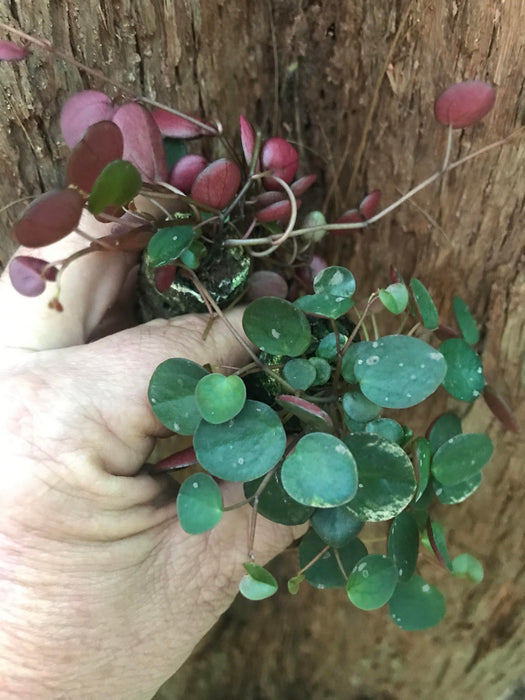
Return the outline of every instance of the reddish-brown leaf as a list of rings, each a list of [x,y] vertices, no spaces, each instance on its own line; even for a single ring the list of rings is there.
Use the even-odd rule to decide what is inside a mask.
[[[291,202],[286,198],[285,200],[279,201],[264,208],[257,212],[256,217],[258,221],[265,222],[277,221],[289,218],[291,213]],[[297,204],[299,207],[299,202]]]
[[[363,222],[363,217],[357,209],[350,209],[345,212],[336,220],[335,224],[350,223],[354,224]],[[337,236],[338,235],[346,235],[362,229],[354,228],[350,228],[346,229],[334,230],[330,231],[331,235]]]
[[[168,166],[161,133],[157,124],[150,112],[137,103],[128,103],[118,108],[112,118],[113,122],[118,125],[123,135],[124,145],[122,158],[131,162],[137,169],[145,182],[166,181],[168,173]]]
[[[166,292],[170,287],[174,280],[176,271],[176,265],[170,263],[156,268],[154,274],[155,285],[158,291],[162,293]]]
[[[60,119],[61,130],[67,145],[72,148],[80,141],[89,127],[93,124],[100,121],[111,120],[115,110],[110,98],[101,92],[92,90],[84,90],[75,94],[67,100],[62,109]]]
[[[203,156],[196,154],[189,154],[180,158],[173,167],[169,175],[168,182],[186,194],[190,193],[196,178],[208,165],[208,161]]]
[[[156,464],[149,467],[149,472],[155,474],[185,468],[197,463],[196,453],[192,446],[171,455],[161,460]]]
[[[29,247],[43,247],[53,243],[66,236],[76,228],[79,222],[84,202],[79,192],[74,189],[69,188],[61,190],[53,190],[42,195],[32,203],[13,228],[12,235],[20,244]]]
[[[291,186],[292,191],[296,197],[300,197],[305,192],[313,185],[317,178],[316,174],[310,174],[296,180]]]
[[[111,121],[105,120],[91,125],[87,130],[81,141],[74,147],[67,164],[66,179],[68,184],[73,184],[87,194],[91,192],[94,183],[101,172],[109,163],[122,158],[123,150],[123,138],[119,127]]]
[[[255,130],[249,121],[242,115],[239,116],[240,124],[241,140],[243,152],[245,157],[246,163],[250,166],[252,161],[256,137]]]
[[[515,433],[519,433],[519,427],[512,410],[507,400],[491,385],[486,385],[482,392],[483,397],[488,407],[495,417],[510,431]]]
[[[250,276],[247,283],[246,294],[246,299],[251,301],[264,296],[272,296],[282,298],[286,298],[288,291],[288,285],[285,279],[279,273],[268,270],[259,270]]]
[[[203,121],[201,126],[180,116],[160,108],[156,108],[151,111],[151,115],[155,121],[162,135],[169,137],[183,139],[191,139],[208,135],[214,135]]]
[[[287,184],[291,183],[297,171],[298,165],[298,154],[295,148],[288,142],[284,139],[277,137],[273,137],[264,143],[261,153],[261,157],[262,169],[270,171],[276,176],[284,180]],[[276,190],[282,189],[281,185],[273,178],[264,178],[263,182],[265,189]]]
[[[191,190],[191,195],[194,200],[202,204],[218,209],[222,209],[228,205],[233,199],[240,185],[241,179],[241,174],[239,168],[234,162],[223,158],[213,162],[204,169],[197,177]]]
[[[370,219],[375,213],[379,204],[381,192],[378,188],[367,195],[362,201],[359,206],[359,211],[364,219]]]
[[[467,127],[481,120],[493,107],[495,100],[495,89],[489,84],[482,81],[465,81],[452,86],[445,90],[436,100],[434,106],[434,111],[437,121],[445,125],[451,125],[456,129]]]

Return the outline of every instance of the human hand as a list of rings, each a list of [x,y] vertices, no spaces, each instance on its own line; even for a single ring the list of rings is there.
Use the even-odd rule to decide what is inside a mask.
[[[61,297],[65,311],[61,314],[47,308],[48,295],[30,299],[17,295],[5,274],[0,282],[0,439],[4,453],[0,473],[0,698],[148,698],[185,661],[195,645],[233,600],[247,555],[249,506],[226,513],[217,527],[202,536],[188,536],[179,526],[174,503],[165,498],[165,479],[156,479],[140,471],[157,438],[168,434],[153,415],[147,400],[147,384],[157,364],[174,355],[217,367],[243,364],[245,353],[221,322],[216,322],[205,344],[201,338],[207,317],[191,316],[155,321],[116,333],[87,344],[121,289],[133,261],[128,255],[95,253],[80,260],[65,272]],[[288,545],[300,532],[258,518],[255,545],[256,561],[262,564]],[[43,258],[56,259],[83,243],[73,236],[46,249]],[[230,503],[241,499],[239,485],[229,485],[224,500]],[[82,226],[93,235],[102,235],[104,227],[91,219]],[[241,313],[235,310],[229,318],[240,330]]]

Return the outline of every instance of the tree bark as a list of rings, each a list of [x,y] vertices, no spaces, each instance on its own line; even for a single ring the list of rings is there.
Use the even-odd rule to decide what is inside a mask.
[[[497,87],[496,108],[482,123],[454,136],[453,159],[507,136],[520,126],[525,107],[523,63],[525,12],[524,0],[473,2],[393,0],[342,3],[338,0],[190,0],[62,0],[0,0],[0,20],[50,40],[55,46],[140,93],[202,116],[220,118],[226,131],[234,135],[241,112],[270,134],[285,136],[298,142],[303,171],[320,173],[319,185],[309,204],[324,206],[333,217],[356,205],[367,192],[379,186],[385,205],[440,166],[447,133],[433,120],[432,107],[436,93],[459,79],[487,79]],[[158,698],[227,699],[432,698],[497,700],[518,685],[523,669],[525,634],[522,505],[525,493],[521,471],[524,438],[506,433],[480,401],[471,407],[449,400],[443,392],[414,416],[421,428],[448,405],[463,412],[468,430],[488,431],[495,443],[495,455],[485,471],[483,487],[463,505],[433,510],[446,529],[452,555],[468,551],[484,562],[485,580],[476,587],[449,577],[426,562],[422,572],[446,594],[449,609],[444,623],[425,633],[406,633],[394,627],[384,610],[366,614],[351,607],[343,591],[317,592],[304,584],[296,598],[284,594],[255,605],[239,599],[185,667],[161,692]],[[362,234],[328,245],[333,260],[350,266],[364,295],[387,283],[391,263],[405,276],[416,275],[431,289],[443,320],[451,318],[452,297],[460,293],[471,306],[482,327],[482,359],[489,382],[506,389],[521,426],[525,419],[523,359],[525,280],[523,264],[525,178],[524,139],[518,136],[456,170]],[[66,97],[81,88],[107,89],[103,84],[39,50],[25,63],[0,66],[0,143],[1,205],[62,183],[65,150],[57,116]],[[6,234],[24,204],[1,211],[1,256],[3,263],[14,248]],[[284,580],[295,568],[290,554],[275,564]]]

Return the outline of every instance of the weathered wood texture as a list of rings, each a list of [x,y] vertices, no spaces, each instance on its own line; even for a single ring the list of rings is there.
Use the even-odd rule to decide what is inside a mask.
[[[354,2],[335,0],[163,0],[62,0],[0,0],[0,18],[51,40],[58,47],[138,91],[190,111],[220,118],[228,131],[235,129],[240,111],[270,132],[298,140],[306,171],[326,172],[317,191],[319,203],[326,194],[333,215],[356,204],[367,190],[380,186],[386,203],[429,174],[442,158],[446,132],[433,121],[432,106],[436,92],[458,79],[486,78],[498,86],[496,108],[483,123],[454,138],[453,158],[506,136],[519,126],[524,113],[525,3],[521,0],[474,2],[385,0]],[[423,572],[448,595],[448,616],[442,625],[424,634],[406,634],[390,624],[384,611],[365,614],[351,608],[342,592],[317,592],[305,587],[296,598],[283,595],[255,606],[240,600],[160,697],[166,698],[263,699],[409,698],[494,700],[516,685],[524,669],[525,633],[522,521],[524,440],[503,432],[482,404],[463,407],[469,428],[490,431],[497,452],[486,472],[484,486],[464,505],[435,510],[448,531],[451,553],[471,552],[484,562],[487,577],[479,587],[452,580],[427,563]],[[463,294],[481,322],[484,363],[489,380],[507,388],[521,424],[525,423],[523,387],[525,273],[523,266],[525,171],[523,138],[517,138],[460,168],[364,234],[331,251],[352,268],[364,293],[385,282],[389,264],[428,283],[446,320],[454,293]],[[59,107],[70,93],[84,86],[103,87],[60,61],[54,64],[38,51],[27,63],[0,67],[0,162],[1,184],[0,205],[60,182],[65,152],[58,126]],[[355,178],[350,179],[379,76],[378,99]],[[1,213],[3,260],[13,248],[5,234],[19,207]],[[448,402],[443,394],[437,403],[417,418],[422,426]],[[282,573],[293,571],[288,555],[277,564]]]

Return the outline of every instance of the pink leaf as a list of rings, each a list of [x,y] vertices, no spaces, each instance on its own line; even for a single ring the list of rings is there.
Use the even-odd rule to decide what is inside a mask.
[[[169,137],[183,139],[191,139],[206,135],[213,135],[207,127],[204,121],[202,127],[185,118],[160,108],[156,108],[151,111],[151,115],[155,121],[162,135]]]
[[[208,161],[203,156],[196,154],[189,154],[180,158],[173,167],[169,175],[168,182],[186,194],[189,194],[196,178],[208,165]]]
[[[337,219],[335,223],[339,224],[346,223],[363,223],[363,218],[357,209],[350,209],[345,212]],[[330,231],[331,234],[336,236],[339,235],[346,235],[360,229],[352,228],[347,229],[343,229]]]
[[[317,178],[317,175],[311,174],[303,177],[295,181],[291,186],[292,191],[296,197],[300,197],[305,192],[313,185]]]
[[[239,118],[240,122],[241,141],[246,163],[250,166],[252,161],[256,136],[254,128],[248,120],[241,114]]]
[[[276,396],[276,401],[282,406],[292,411],[295,415],[299,414],[304,420],[308,415],[320,422],[324,423],[326,427],[333,428],[333,421],[327,413],[316,405],[302,398],[292,395],[283,394]],[[295,407],[298,411],[293,411]]]
[[[136,103],[129,103],[119,107],[113,115],[112,120],[121,130],[124,142],[123,159],[131,162],[141,174],[143,180],[147,182],[166,181],[168,173],[168,167],[161,134],[157,124],[148,110]]]
[[[451,125],[456,129],[467,127],[481,120],[493,107],[495,100],[495,90],[490,84],[480,81],[466,81],[452,86],[445,90],[436,100],[434,106],[434,113],[438,122],[445,125]]]
[[[241,180],[241,174],[237,165],[233,162],[223,158],[213,162],[202,171],[197,177],[191,189],[191,195],[193,199],[202,204],[218,209],[222,209],[228,205],[233,199],[239,187]]]
[[[17,256],[11,260],[8,270],[10,279],[14,289],[24,296],[33,297],[40,295],[45,289],[46,284],[45,279],[55,280],[57,271],[56,267],[49,267],[44,273],[44,269],[50,264],[45,260],[26,256]]]
[[[287,199],[286,195],[283,190],[278,191],[272,191],[264,192],[257,196],[255,200],[255,205],[257,208],[262,209],[274,203],[283,201]]]
[[[308,285],[312,284],[314,278],[323,270],[328,267],[327,261],[323,258],[317,255],[313,255],[310,259],[308,265],[305,265],[298,268],[296,272],[299,279],[304,283]]]
[[[298,166],[298,154],[295,148],[288,142],[284,139],[277,137],[271,137],[264,145],[261,152],[262,169],[270,171],[275,175],[285,181],[287,184],[291,182],[295,176]],[[282,189],[280,184],[272,178],[266,178],[263,180],[264,188],[272,190],[277,190]]]
[[[264,296],[270,296],[282,298],[286,298],[288,291],[288,285],[285,279],[278,273],[268,270],[259,270],[250,276],[247,283],[246,295],[246,299],[251,301]]]
[[[359,206],[359,211],[364,219],[370,219],[375,213],[378,207],[381,196],[381,192],[378,188],[367,195],[362,201]]]
[[[84,202],[83,198],[77,190],[68,188],[61,190],[53,190],[42,195],[36,199],[24,213],[12,230],[13,237],[22,245],[29,247],[42,247],[54,243],[67,235],[76,228],[80,220]]]
[[[16,61],[24,59],[28,56],[30,52],[27,48],[20,46],[10,41],[0,40],[0,61]]]
[[[150,473],[158,473],[170,471],[187,467],[197,463],[196,454],[194,448],[191,446],[181,451],[173,454],[161,460],[156,464],[149,468]]]
[[[81,140],[89,126],[97,122],[107,120],[111,120],[115,110],[110,99],[102,92],[91,90],[84,90],[75,94],[67,100],[62,109],[60,119],[61,130],[67,145],[72,148]]]
[[[287,222],[291,214],[291,202],[287,199],[272,204],[257,212],[256,216],[257,220],[262,222],[281,221],[283,220]],[[297,207],[299,208],[301,201],[297,200]]]

